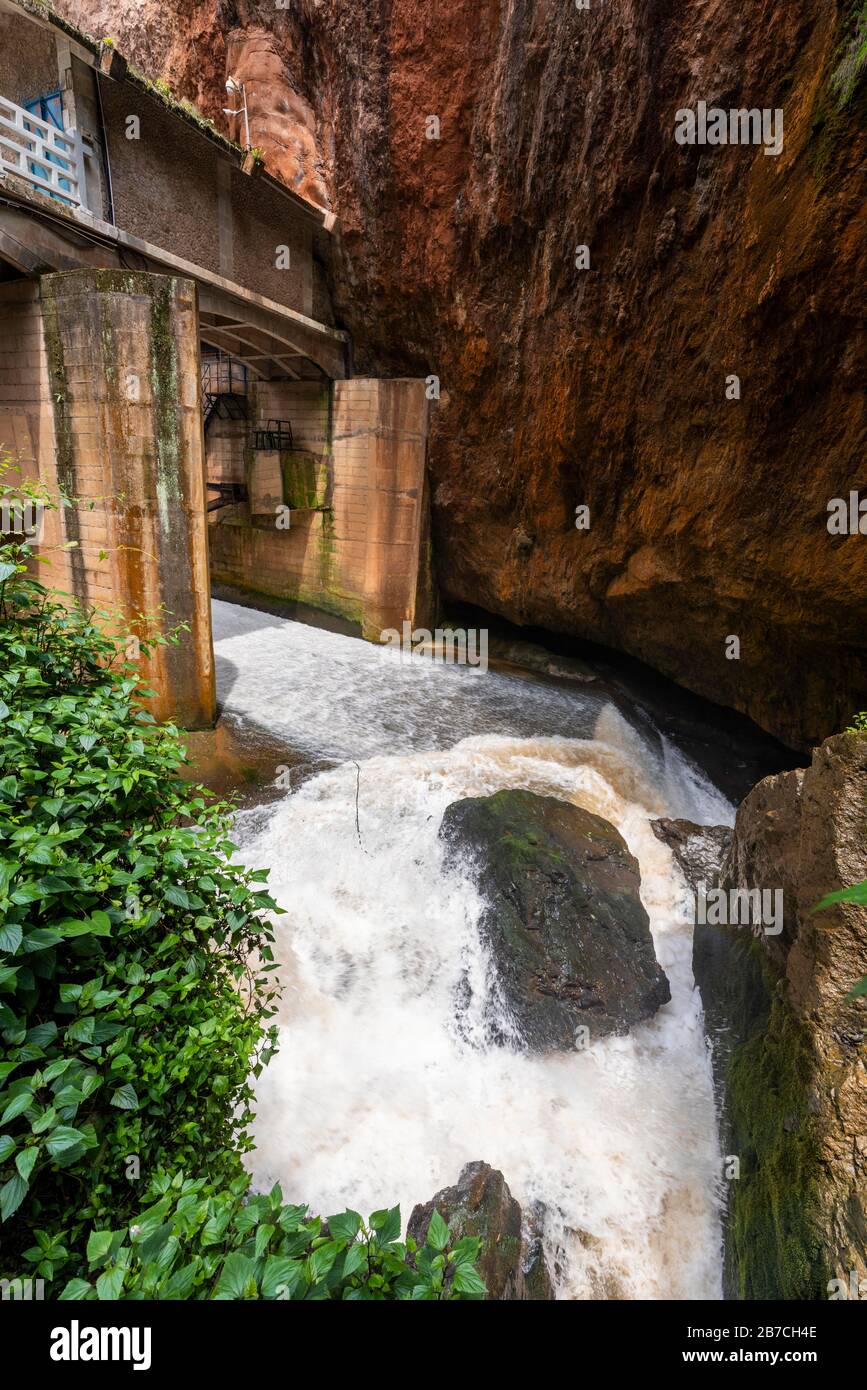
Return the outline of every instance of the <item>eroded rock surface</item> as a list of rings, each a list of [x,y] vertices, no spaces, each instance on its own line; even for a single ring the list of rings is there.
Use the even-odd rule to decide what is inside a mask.
[[[714,884],[725,860],[732,841],[732,832],[729,827],[700,825],[681,819],[660,818],[651,821],[651,828],[658,839],[669,846],[690,888],[696,893],[700,892],[699,884],[710,886]]]
[[[656,959],[648,918],[639,896],[640,868],[616,828],[599,816],[566,802],[519,789],[451,803],[444,815],[440,834],[447,844],[449,861],[469,865],[487,905],[480,925],[495,960],[501,993],[521,1043],[534,1052],[574,1049],[579,1026],[588,1028],[590,1041],[613,1033],[624,1034],[632,1025],[653,1015],[670,997],[668,982]]]
[[[555,1296],[551,1277],[542,1248],[541,1236],[531,1221],[524,1218],[520,1205],[512,1196],[503,1174],[486,1163],[478,1161],[465,1165],[455,1186],[440,1190],[428,1203],[414,1207],[408,1225],[408,1233],[422,1246],[434,1208],[438,1210],[449,1227],[455,1242],[467,1235],[481,1237],[482,1248],[477,1267],[487,1287],[487,1300],[551,1301]]]
[[[867,878],[867,736],[847,733],[830,739],[814,751],[811,766],[764,779],[750,792],[738,811],[733,842],[720,880],[723,887],[783,890],[783,930],[772,936],[743,927],[696,927],[693,963],[715,1049],[723,1104],[723,1148],[741,1161],[740,1177],[730,1185],[726,1240],[726,1283],[729,1296],[745,1298],[828,1298],[828,1279],[867,1276],[867,1088],[865,1084],[866,1000],[845,997],[867,970],[867,908],[841,903],[815,915],[811,910],[823,896]]]

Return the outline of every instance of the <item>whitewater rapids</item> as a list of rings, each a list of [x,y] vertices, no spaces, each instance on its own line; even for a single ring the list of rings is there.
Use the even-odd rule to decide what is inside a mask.
[[[706,824],[732,823],[734,808],[643,714],[627,719],[593,685],[568,687],[500,671],[413,664],[356,640],[217,601],[214,616],[219,696],[225,717],[246,729],[267,731],[319,769],[303,781],[275,768],[283,799],[238,815],[236,835],[245,862],[271,870],[270,889],[287,914],[276,918],[276,954],[281,964],[280,1051],[257,1083],[256,1149],[249,1161],[257,1186],[281,1183],[285,1197],[326,1215],[350,1205],[364,1213],[399,1201],[405,1221],[413,1205],[455,1181],[464,1163],[480,1158],[501,1170],[521,1206],[540,1203],[546,1247],[561,1298],[720,1299],[722,1178],[710,1064],[691,970],[690,895],[670,852],[652,833],[651,818],[679,815]],[[641,865],[641,894],[673,999],[649,1022],[576,1053],[536,1057],[489,1044],[482,1016],[496,980],[478,928],[482,904],[467,874],[445,871],[438,832],[444,809],[456,799],[519,787],[569,800],[614,822]]]

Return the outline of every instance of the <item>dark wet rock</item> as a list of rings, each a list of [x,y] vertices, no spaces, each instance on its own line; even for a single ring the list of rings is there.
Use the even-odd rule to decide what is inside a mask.
[[[597,673],[586,661],[574,656],[556,654],[538,644],[514,638],[499,637],[492,634],[488,640],[489,657],[541,674],[586,683],[596,682]]]
[[[655,836],[670,848],[689,886],[694,892],[698,892],[698,885],[714,886],[730,848],[733,833],[730,827],[698,825],[683,819],[662,818],[650,821]]]
[[[639,867],[616,828],[600,817],[564,801],[516,789],[453,803],[446,810],[440,832],[452,862],[469,861],[487,906],[481,926],[497,964],[501,991],[525,1047],[536,1052],[574,1048],[577,1028],[586,1026],[591,1040],[614,1033],[625,1034],[631,1025],[652,1016],[670,997],[668,982],[655,956],[647,914],[639,897]]]
[[[482,1246],[477,1268],[486,1285],[488,1301],[506,1300],[545,1301],[554,1299],[553,1285],[543,1251],[540,1226],[531,1213],[525,1218],[518,1202],[513,1198],[502,1173],[477,1160],[464,1166],[456,1185],[441,1190],[428,1202],[413,1209],[407,1232],[422,1246],[435,1207],[447,1224],[455,1241],[465,1236],[481,1237]]]

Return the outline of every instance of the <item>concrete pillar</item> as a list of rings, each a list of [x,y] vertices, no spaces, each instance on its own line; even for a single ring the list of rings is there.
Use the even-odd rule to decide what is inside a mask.
[[[400,628],[404,618],[422,627],[432,622],[427,523],[426,464],[429,407],[423,379],[368,379],[356,378],[335,383],[334,463],[336,480],[357,453],[366,481],[363,579],[362,583],[363,635],[377,642],[383,629]]]
[[[66,539],[78,542],[67,554],[68,585],[79,600],[110,607],[119,614],[118,628],[140,635],[188,624],[179,642],[142,659],[143,673],[157,694],[150,706],[155,716],[191,729],[213,724],[216,711],[211,625],[196,287],[190,280],[139,272],[91,269],[44,276],[41,281],[43,328],[54,413],[57,481],[78,503],[61,513]]]
[[[214,578],[219,583],[310,605],[359,624],[364,636],[378,642],[383,629],[400,627],[405,619],[420,627],[434,626],[434,597],[431,572],[426,468],[428,404],[423,380],[356,378],[325,383],[306,381],[258,382],[255,395],[258,420],[280,417],[291,420],[296,449],[279,456],[252,449],[247,474],[249,505],[219,514],[210,536]],[[277,529],[274,509],[281,500],[292,507],[290,527]],[[222,469],[209,431],[213,475]]]

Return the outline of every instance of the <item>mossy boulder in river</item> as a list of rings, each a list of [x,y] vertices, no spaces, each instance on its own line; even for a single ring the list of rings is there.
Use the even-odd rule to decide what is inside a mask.
[[[446,809],[440,833],[447,845],[449,862],[469,864],[486,903],[481,926],[496,963],[502,997],[522,1043],[535,1052],[574,1049],[582,1025],[588,1029],[589,1041],[612,1033],[625,1034],[631,1025],[650,1016],[671,998],[668,983],[655,955],[647,914],[639,898],[639,867],[616,828],[602,818],[570,803],[520,790],[454,802]]]

